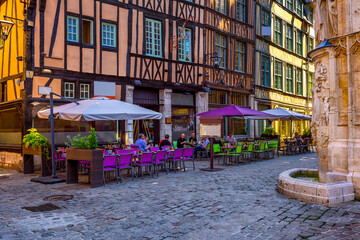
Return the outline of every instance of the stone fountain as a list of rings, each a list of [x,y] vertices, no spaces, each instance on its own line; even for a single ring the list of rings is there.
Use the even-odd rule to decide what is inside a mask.
[[[312,120],[311,127],[313,136],[316,141],[319,164],[318,174],[320,183],[331,185],[343,190],[337,190],[338,199],[345,201],[352,200],[348,192],[344,195],[342,184],[347,183],[347,192],[351,188],[349,184],[353,185],[354,191],[353,196],[360,200],[360,0],[315,0],[315,20],[314,25],[316,36],[316,40],[319,44],[316,49],[309,53],[310,58],[314,61],[316,70],[312,89],[313,99]],[[279,179],[279,189],[281,193],[285,187],[282,180],[281,184]]]

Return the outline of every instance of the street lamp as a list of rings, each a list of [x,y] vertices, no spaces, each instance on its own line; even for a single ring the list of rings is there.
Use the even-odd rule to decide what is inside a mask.
[[[218,55],[218,53],[216,52],[208,54],[205,55],[205,60],[207,60],[207,57],[210,56],[210,61],[211,59],[212,64],[215,68],[219,68],[220,65],[222,60],[223,60],[223,57]]]
[[[1,28],[0,34],[1,34],[0,36],[1,40],[5,41],[6,40],[7,40],[9,34],[14,24],[13,22],[5,20],[0,20],[0,30]]]

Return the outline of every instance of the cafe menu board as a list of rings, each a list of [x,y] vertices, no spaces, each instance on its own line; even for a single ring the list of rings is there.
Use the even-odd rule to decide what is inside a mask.
[[[216,137],[221,137],[221,124],[200,124],[200,134],[201,136]]]

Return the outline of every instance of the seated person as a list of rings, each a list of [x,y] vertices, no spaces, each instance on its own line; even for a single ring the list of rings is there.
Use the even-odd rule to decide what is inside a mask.
[[[233,144],[237,143],[236,142],[236,140],[233,136],[232,132],[229,132],[227,138],[226,137],[226,142]]]
[[[207,147],[210,142],[210,141],[207,137],[203,137],[201,142],[194,148],[194,155],[192,156],[196,157],[198,155],[196,155],[198,151],[206,151]]]
[[[191,136],[189,139],[189,143],[193,146],[196,146],[197,140],[195,136],[195,133],[193,132],[192,131]]]
[[[165,139],[161,140],[159,144],[159,147],[162,151],[162,147],[167,146],[172,146],[171,142],[169,140],[169,136],[167,133],[165,136]]]
[[[178,137],[177,144],[177,148],[184,148],[184,146],[187,142],[186,138],[185,140],[185,135],[183,132],[180,137],[179,139]]]
[[[146,142],[145,139],[145,135],[141,133],[139,134],[139,138],[140,139],[136,140],[135,145],[138,146],[140,151],[144,152],[150,147],[148,147]]]

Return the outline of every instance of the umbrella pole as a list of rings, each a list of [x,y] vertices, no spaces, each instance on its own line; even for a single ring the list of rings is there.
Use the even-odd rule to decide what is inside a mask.
[[[214,138],[212,137],[211,136],[210,141],[210,168],[202,168],[199,170],[213,172],[217,171],[221,171],[225,169],[221,168],[214,168],[214,155],[213,146]]]
[[[52,141],[51,145],[52,157],[52,161],[53,173],[52,178],[57,178],[56,173],[56,169],[55,154],[54,129],[54,122],[53,105],[53,94],[51,91],[50,96],[50,116],[49,116],[51,124],[51,141]]]

